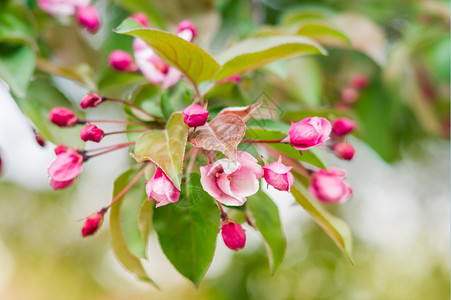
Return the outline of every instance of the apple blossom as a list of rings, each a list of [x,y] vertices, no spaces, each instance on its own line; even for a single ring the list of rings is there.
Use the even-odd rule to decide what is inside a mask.
[[[346,202],[350,198],[352,194],[352,190],[350,187],[343,179],[346,173],[342,170],[331,168],[329,168],[329,172],[321,169],[314,174],[311,184],[309,188],[310,193],[321,202],[330,203],[342,203]]]
[[[94,93],[89,93],[82,99],[80,103],[80,107],[83,109],[85,109],[89,107],[91,108],[96,107],[101,104],[104,100],[103,97],[98,94]]]
[[[132,72],[137,71],[137,67],[134,62],[132,56],[128,53],[124,51],[120,50],[115,50],[110,53],[109,58],[109,65],[114,69],[117,71],[127,71]]]
[[[344,117],[342,117],[335,119],[332,123],[332,129],[333,133],[339,136],[342,136],[347,134],[353,131],[355,127],[355,122],[351,120]]]
[[[100,16],[98,11],[96,7],[91,5],[85,5],[87,6],[82,6],[77,9],[76,14],[77,19],[80,25],[81,25],[85,28],[91,33],[96,33],[100,26]]]
[[[177,202],[180,196],[180,191],[176,188],[172,182],[163,171],[161,168],[157,168],[157,169],[153,177],[147,182],[146,187],[146,191],[149,200],[154,199],[156,200],[156,207],[158,207]]]
[[[87,217],[83,227],[82,230],[82,236],[85,237],[94,234],[100,227],[103,221],[104,214],[107,210],[101,210],[101,211],[93,213]]]
[[[240,224],[237,223],[231,220],[229,220],[226,224],[222,225],[221,232],[222,237],[226,246],[230,249],[233,250],[237,250],[242,249],[245,245],[246,240],[246,236],[244,231]]]
[[[50,14],[55,15],[74,15],[78,7],[87,6],[90,2],[90,0],[38,0],[38,6],[44,11]]]
[[[184,109],[182,112],[184,116],[184,123],[185,123],[190,127],[194,127],[203,126],[207,121],[209,114],[209,112],[202,106],[198,104],[193,103]]]
[[[264,177],[267,183],[271,185],[278,190],[283,191],[289,191],[294,183],[294,177],[290,171],[293,167],[284,165],[281,161],[277,161],[263,167],[264,173]]]
[[[51,178],[50,185],[55,189],[61,189],[66,187],[70,185],[77,176],[82,172],[84,159],[82,155],[75,151],[70,148],[68,148],[66,152],[60,152],[57,156],[55,160],[51,163],[48,169],[48,173]]]
[[[97,126],[93,125],[87,125],[82,128],[80,136],[82,140],[86,142],[87,141],[100,142],[102,139],[104,135],[104,131],[98,128]]]
[[[263,175],[263,169],[257,164],[257,160],[250,154],[242,151],[237,151],[237,164],[227,158],[218,160],[213,164],[209,164],[200,168],[201,176],[201,184],[205,191],[218,201],[226,205],[235,206],[242,206],[246,201],[246,197],[255,194],[259,188],[259,180]]]
[[[76,125],[79,120],[78,119],[72,111],[64,107],[55,107],[50,111],[49,116],[49,120],[56,125],[60,126],[61,127],[67,127]]]
[[[292,123],[290,128],[288,132],[289,140],[295,149],[300,150],[306,150],[311,148],[322,144],[329,139],[329,137],[331,130],[331,124],[327,119],[319,117],[309,117],[307,118],[295,123]]]
[[[343,159],[347,160],[351,160],[353,157],[355,153],[355,151],[354,147],[350,144],[343,142],[341,143],[337,143],[333,148],[333,149],[337,156]]]

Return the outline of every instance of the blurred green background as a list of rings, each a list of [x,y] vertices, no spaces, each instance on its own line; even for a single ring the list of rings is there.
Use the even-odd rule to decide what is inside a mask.
[[[145,11],[155,27],[172,30],[180,20],[190,18],[199,29],[198,44],[214,53],[248,36],[297,31],[313,20],[343,33],[350,41],[346,44],[338,34],[315,36],[328,50],[328,57],[303,57],[273,64],[260,71],[244,75],[240,88],[232,87],[221,97],[210,96],[218,103],[250,103],[263,92],[270,99],[280,104],[280,119],[298,120],[307,115],[337,115],[346,115],[358,121],[357,133],[348,140],[356,147],[356,157],[350,162],[339,161],[325,150],[328,164],[346,169],[355,194],[347,205],[328,208],[348,222],[355,236],[354,251],[355,266],[351,266],[328,237],[289,196],[272,190],[267,191],[278,205],[288,242],[286,258],[276,274],[270,275],[263,245],[251,227],[245,227],[249,242],[244,250],[233,254],[218,239],[218,250],[206,278],[198,290],[176,272],[160,251],[155,233],[150,237],[148,273],[162,286],[159,291],[136,280],[117,264],[110,247],[107,223],[94,237],[82,239],[80,233],[82,223],[76,222],[110,201],[114,180],[129,164],[127,152],[119,152],[86,165],[84,173],[69,190],[54,192],[48,187],[46,169],[53,157],[51,144],[42,149],[37,146],[27,120],[23,117],[4,88],[0,88],[0,154],[3,160],[3,173],[0,182],[0,299],[354,299],[450,299],[449,221],[450,175],[449,114],[450,68],[449,1],[303,1],[285,0],[245,1],[235,0],[213,1],[144,1],[140,0],[96,1],[104,20],[101,31],[94,36],[88,36],[63,21],[54,19],[39,11],[34,1],[13,0],[27,6],[36,16],[42,56],[55,55],[58,62],[85,75],[84,82],[97,81],[103,93],[129,93],[137,78],[118,78],[129,82],[128,86],[114,84],[106,61],[107,53],[116,48],[131,50],[131,39],[110,32],[131,12]],[[51,82],[61,96],[76,104],[86,91],[82,86],[57,78],[48,78],[41,74],[36,79]],[[354,74],[364,74],[369,80],[368,86],[361,91],[356,102],[344,105],[341,93]],[[123,118],[123,112],[108,104],[96,117]]]

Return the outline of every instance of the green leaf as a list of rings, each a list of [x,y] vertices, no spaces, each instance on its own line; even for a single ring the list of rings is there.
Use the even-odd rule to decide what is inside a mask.
[[[160,100],[160,104],[163,115],[163,116],[167,121],[174,111],[174,109],[172,106],[168,92],[164,92],[161,96]]]
[[[247,198],[246,206],[251,215],[251,219],[253,224],[262,235],[266,249],[268,253],[268,256],[271,272],[274,273],[283,260],[286,248],[286,239],[282,229],[277,206],[274,203],[261,189],[257,193]]]
[[[296,34],[309,37],[322,43],[335,45],[336,44],[343,44],[348,46],[351,45],[351,41],[346,35],[325,23],[316,21],[317,22],[305,22],[300,26],[296,32]]]
[[[122,220],[123,216],[121,210],[123,201],[131,201],[142,202],[142,199],[136,199],[127,196],[119,198],[115,204],[111,207],[110,220],[110,231],[112,247],[115,254],[119,261],[124,267],[126,269],[133,274],[139,279],[147,282],[157,287],[155,283],[147,274],[139,257],[134,254],[127,243],[127,241],[123,227]],[[128,170],[116,179],[114,186],[113,198],[117,196],[129,183],[132,179],[135,172],[132,170]],[[141,190],[145,188],[140,185]]]
[[[160,27],[164,25],[164,21],[162,17],[163,16],[159,10],[155,7],[154,2],[150,1],[134,0],[118,0],[117,3],[120,6],[131,12],[137,12],[135,13],[141,12],[146,14],[150,19],[152,24]]]
[[[303,185],[296,181],[295,186],[291,187],[291,192],[295,199],[314,220],[329,236],[343,253],[347,259],[352,264],[354,264],[351,256],[352,246],[352,236],[348,226],[344,221],[339,218],[332,215],[327,211],[314,199]]]
[[[197,286],[205,274],[213,258],[220,221],[220,212],[215,202],[203,189],[200,183],[200,175],[192,173],[189,180],[183,188],[179,202],[161,207],[155,209],[154,213],[153,224],[158,236],[161,247],[164,253],[174,266],[181,274],[189,279]]]
[[[301,55],[312,54],[320,54],[325,55],[326,51],[317,43],[307,38],[296,36],[270,36],[245,40],[235,45],[218,56],[218,60],[222,65],[221,69],[214,79],[218,81],[231,76],[254,70],[280,59],[285,59]]]
[[[213,78],[220,68],[219,64],[207,53],[202,49],[196,45],[185,40],[175,35],[162,31],[154,29],[146,29],[141,27],[139,23],[131,19],[127,19],[117,28],[116,33],[131,35],[141,39],[149,45],[162,60],[181,71],[186,77],[196,84]]]
[[[138,162],[150,160],[152,161],[161,168],[179,190],[181,186],[182,170],[185,149],[188,133],[188,127],[183,120],[183,113],[177,112],[172,115],[168,122],[165,130],[151,130],[141,135],[136,142],[134,154],[133,156]]]
[[[35,55],[32,49],[27,45],[4,43],[0,43],[0,77],[4,79],[11,89],[17,96],[22,98],[25,97],[26,93],[32,74],[33,74],[36,61]]]

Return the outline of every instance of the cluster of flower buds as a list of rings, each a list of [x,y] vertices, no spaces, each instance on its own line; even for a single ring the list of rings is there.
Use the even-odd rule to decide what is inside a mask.
[[[77,20],[80,25],[91,33],[96,33],[100,26],[100,15],[98,11],[94,5],[90,5],[91,0],[38,0],[38,4],[41,9],[46,12],[52,15],[57,15],[68,16],[75,15]]]
[[[345,160],[350,160],[354,157],[355,151],[354,147],[350,144],[344,141],[345,137],[355,129],[355,122],[345,117],[341,117],[334,120],[332,124],[332,144],[331,148],[338,157]]]
[[[363,74],[354,74],[349,80],[348,85],[343,88],[340,93],[341,99],[344,103],[348,105],[353,104],[357,101],[360,96],[360,91],[368,86],[369,81],[367,76]]]

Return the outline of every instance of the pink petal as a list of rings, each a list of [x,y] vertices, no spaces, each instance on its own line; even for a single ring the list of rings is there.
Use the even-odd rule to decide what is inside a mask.
[[[65,152],[58,155],[56,159],[52,162],[48,169],[48,173],[52,178],[53,180],[63,182],[72,180],[76,177],[81,173],[83,168],[82,165],[82,157],[76,154]]]
[[[166,89],[171,86],[177,83],[180,79],[182,75],[182,73],[178,70],[176,68],[170,67],[165,79],[164,79],[162,87],[164,89]]]

